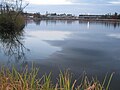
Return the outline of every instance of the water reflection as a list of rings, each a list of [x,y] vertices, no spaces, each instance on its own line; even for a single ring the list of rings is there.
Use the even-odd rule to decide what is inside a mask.
[[[33,20],[36,25],[40,25],[41,21],[42,20],[37,19],[39,20],[35,19]]]
[[[25,54],[26,51],[28,51],[30,50],[26,48],[23,43],[24,43],[23,40],[24,35],[24,31],[23,28],[20,30],[8,30],[0,28],[0,47],[4,55],[6,55],[8,58],[8,63],[10,63],[10,61],[14,59],[17,63],[21,60],[25,60],[26,59]]]
[[[60,23],[65,24],[72,24],[76,22],[77,23],[82,24],[86,24],[86,26],[87,28],[91,26],[90,25],[94,24],[99,25],[97,24],[102,25],[103,25],[107,27],[114,27],[115,28],[120,27],[120,22],[112,21],[81,21],[77,20],[79,21],[75,20],[32,20],[34,21],[36,25],[40,25],[42,21],[43,22],[47,23],[46,24],[46,25],[53,24],[55,25]]]
[[[90,23],[88,21],[87,25],[87,29],[90,29]]]
[[[15,32],[12,32],[0,31],[0,36],[1,48],[4,52],[5,54],[11,58],[15,57],[18,62],[19,62],[21,58],[23,61],[22,65],[23,67],[27,64],[31,64],[31,62],[35,62],[35,66],[40,68],[42,72],[52,71],[55,73],[59,71],[58,68],[59,66],[61,70],[63,68],[70,68],[74,74],[78,75],[85,70],[90,75],[96,75],[100,77],[104,77],[104,75],[102,75],[107,73],[105,72],[116,72],[118,75],[120,72],[120,45],[120,23],[116,22],[106,22],[78,21],[54,20],[34,21],[30,20],[26,22],[29,23],[25,28],[26,35],[23,30]],[[29,53],[27,55],[26,51],[29,51],[27,48],[31,49],[30,50],[31,53]],[[5,56],[0,54],[0,59]],[[117,78],[119,84],[120,82],[120,78],[118,78],[119,76]],[[118,87],[120,88],[118,84],[114,87]],[[23,60],[27,58],[27,61]],[[26,48],[25,48],[26,45],[28,47]],[[25,40],[24,38],[25,35]]]
[[[114,27],[115,28],[120,27],[120,22],[115,22],[111,21],[113,22],[107,21],[79,21],[79,24],[86,24],[88,27],[88,23],[90,27],[90,24],[93,24],[100,25],[100,24],[105,26],[108,27]]]

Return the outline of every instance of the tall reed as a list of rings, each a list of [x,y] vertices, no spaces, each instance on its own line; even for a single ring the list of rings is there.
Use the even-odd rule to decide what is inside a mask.
[[[96,78],[92,78],[92,80],[89,80],[89,79],[86,74],[83,74],[81,79],[80,81],[82,82],[79,82],[76,80],[72,81],[72,74],[67,70],[63,72],[61,70],[60,73],[57,79],[58,81],[57,80],[56,84],[53,84],[51,79],[52,77],[52,73],[46,74],[41,77],[40,78],[38,74],[39,70],[37,68],[33,68],[30,70],[29,71],[27,67],[21,72],[19,72],[14,66],[11,71],[7,68],[3,67],[1,67],[0,74],[0,90],[109,90],[110,84],[111,81],[114,73],[113,72],[110,76],[106,75],[103,81],[104,82],[101,82],[97,79]],[[79,84],[76,84],[77,81]]]

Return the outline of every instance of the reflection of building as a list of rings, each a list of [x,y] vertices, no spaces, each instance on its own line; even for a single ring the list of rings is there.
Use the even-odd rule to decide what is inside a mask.
[[[79,15],[79,19],[101,19],[103,15]]]
[[[90,23],[88,21],[87,25],[87,29],[90,29]]]
[[[88,29],[90,29],[90,25],[94,24],[98,24],[105,25],[107,27],[112,27],[116,28],[117,26],[117,28],[120,27],[120,22],[113,21],[111,22],[105,21],[101,21],[97,20],[99,21],[89,20],[90,21],[86,20],[79,20],[79,24],[86,24]]]

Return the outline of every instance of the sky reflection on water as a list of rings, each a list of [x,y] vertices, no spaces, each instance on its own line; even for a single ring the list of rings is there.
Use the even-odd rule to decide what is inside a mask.
[[[56,73],[59,72],[59,68],[62,69],[68,69],[68,68],[77,76],[84,71],[85,71],[89,74],[87,75],[96,75],[100,78],[103,78],[106,73],[109,72],[116,72],[116,74],[117,80],[116,77],[113,81],[113,83],[120,83],[120,73],[120,66],[119,68],[120,62],[120,40],[119,36],[120,30],[119,23],[107,22],[91,22],[71,21],[56,21],[52,20],[54,21],[40,21],[40,24],[36,26],[35,30],[48,32],[49,31],[55,32],[59,31],[63,33],[69,32],[69,34],[65,34],[65,38],[60,40],[55,39],[51,39],[51,35],[50,37],[45,35],[46,37],[44,41],[45,42],[49,44],[51,46],[55,48],[55,47],[59,47],[60,49],[51,54],[48,58],[40,60],[36,60],[36,66],[42,66],[42,69],[46,71],[47,72],[52,71]],[[112,87],[116,90],[120,90],[117,88],[120,88],[119,85],[115,84],[112,85]],[[30,29],[27,30],[29,31],[33,31],[32,28]],[[59,35],[55,34],[57,37],[58,39],[59,37]],[[32,23],[33,26],[29,26],[32,27],[36,24],[34,24]]]
[[[52,20],[54,21],[36,21],[38,22],[32,21],[28,21],[28,23],[25,29],[24,36],[22,40],[25,47],[26,47],[31,51],[27,52],[24,52],[26,57],[25,60],[24,65],[28,64],[30,68],[31,67],[31,63],[34,62],[36,67],[40,67],[42,73],[53,71],[56,75],[59,71],[59,69],[67,69],[69,68],[75,75],[76,76],[80,75],[84,70],[89,74],[87,75],[96,75],[100,78],[103,78],[107,72],[116,72],[116,74],[117,80],[116,77],[113,81],[113,83],[120,83],[120,32],[120,23],[108,22],[95,22],[67,21],[58,21]],[[7,62],[7,58],[2,51],[3,49],[1,48],[0,58],[0,62],[2,63],[6,63]],[[117,88],[120,88],[119,85],[112,84],[114,85],[111,87],[116,89],[114,90],[120,90]],[[19,64],[15,64],[17,63],[13,61],[10,61],[14,64],[19,67]],[[2,60],[5,59],[4,61]]]
[[[26,31],[26,41],[25,39],[26,44],[25,42],[26,47],[31,48],[31,55],[29,55],[31,60],[37,59],[37,60],[48,58],[48,56],[49,56],[55,52],[58,51],[62,50],[61,49],[60,47],[50,45],[50,44],[44,41],[48,40],[52,41],[56,40],[61,41],[59,40],[63,40],[68,37],[66,36],[70,34],[70,32],[54,31],[41,31],[37,30],[35,31]]]

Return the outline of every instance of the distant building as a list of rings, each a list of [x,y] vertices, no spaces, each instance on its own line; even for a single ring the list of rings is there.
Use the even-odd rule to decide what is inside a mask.
[[[67,14],[68,17],[72,17],[72,14]]]
[[[65,12],[64,14],[63,14],[58,15],[62,17],[66,17],[66,16]]]
[[[46,13],[46,16],[56,16],[58,14],[54,13]]]

